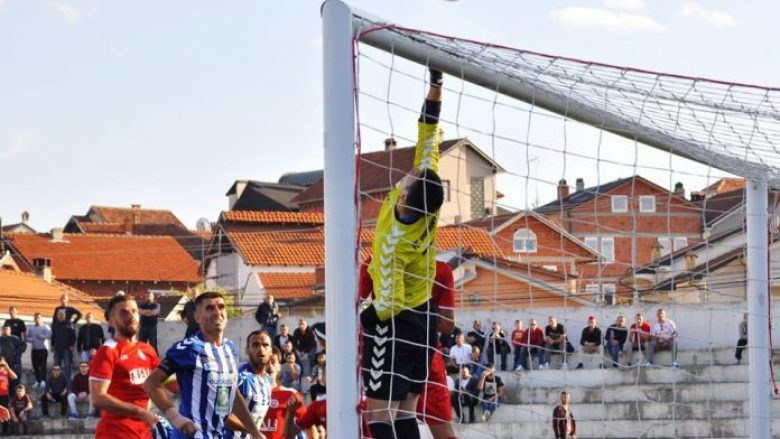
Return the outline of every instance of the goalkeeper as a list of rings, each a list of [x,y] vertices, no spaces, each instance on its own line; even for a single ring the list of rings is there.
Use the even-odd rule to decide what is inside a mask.
[[[442,72],[430,70],[430,87],[418,123],[418,136],[413,170],[401,180],[385,199],[378,216],[372,245],[373,259],[368,269],[373,281],[374,301],[361,315],[363,334],[362,375],[366,391],[370,431],[374,439],[398,438],[411,439],[420,438],[415,415],[417,401],[427,378],[432,350],[436,337],[436,311],[430,303],[432,286],[436,273],[436,238],[438,214],[443,201],[442,181],[437,174],[438,167],[440,134],[438,124],[441,102]]]

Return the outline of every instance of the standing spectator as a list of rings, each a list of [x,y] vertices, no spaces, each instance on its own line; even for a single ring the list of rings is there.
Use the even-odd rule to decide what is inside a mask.
[[[85,324],[81,325],[78,332],[76,349],[80,354],[81,361],[88,362],[91,358],[91,352],[98,349],[105,341],[105,334],[101,325],[93,322],[93,317],[91,312],[87,312],[85,316]]]
[[[49,346],[49,340],[52,334],[50,327],[42,322],[40,312],[34,313],[34,324],[28,328],[28,341],[31,345],[31,357],[32,365],[35,377],[35,381],[33,388],[41,387],[42,389],[45,385],[46,374]]]
[[[309,389],[311,399],[315,401],[320,394],[325,394],[326,389],[325,384],[326,358],[326,352],[320,352],[316,357],[316,363],[312,368],[311,373],[307,378],[307,382],[311,385]]]
[[[76,308],[68,305],[69,301],[68,295],[65,293],[63,293],[60,298],[60,306],[56,307],[53,312],[52,321],[56,320],[57,316],[60,311],[65,311],[65,319],[69,326],[73,327],[82,317],[82,313]]]
[[[296,355],[294,351],[286,356],[284,364],[282,366],[280,379],[281,385],[287,387],[300,391],[301,366],[297,362]]]
[[[279,334],[273,338],[273,345],[278,348],[281,349],[285,344],[288,340],[293,341],[293,345],[295,348],[295,343],[292,339],[289,333],[289,329],[287,325],[280,325]]]
[[[545,348],[543,352],[545,368],[549,367],[549,363],[553,352],[560,352],[562,356],[562,367],[564,370],[567,366],[567,345],[568,341],[565,330],[564,325],[560,324],[555,316],[548,316],[548,324],[545,328],[545,335],[544,340]]]
[[[632,357],[635,350],[639,352],[639,359],[636,364],[640,364],[642,360],[642,352],[646,350],[646,345],[649,341],[651,327],[650,323],[646,321],[641,313],[637,313],[635,317],[635,323],[632,324],[629,329],[629,334],[626,351],[627,351],[627,364],[630,366],[633,362]]]
[[[57,319],[52,322],[52,344],[51,348],[54,354],[54,364],[61,366],[64,379],[69,382],[69,376],[72,366],[72,356],[76,341],[76,334],[69,320],[67,320],[65,310],[60,309],[57,314]]]
[[[612,363],[615,368],[619,367],[619,355],[623,350],[628,334],[628,330],[626,327],[626,318],[622,315],[617,317],[615,323],[608,328],[605,335],[604,343],[611,355]]]
[[[160,310],[160,304],[155,301],[155,294],[147,291],[146,300],[138,306],[140,318],[140,325],[139,329],[138,340],[150,344],[157,352],[157,327]]]
[[[464,407],[468,409],[468,423],[473,423],[475,417],[474,410],[477,403],[477,397],[478,393],[477,388],[479,381],[471,375],[469,367],[463,367],[459,376],[454,383],[454,390],[451,395],[451,399],[452,405],[455,411],[457,423],[464,423],[463,411]]]
[[[587,321],[587,325],[582,331],[580,342],[581,350],[581,354],[583,358],[587,355],[598,355],[600,359],[603,355],[602,335],[601,330],[597,325],[597,320],[595,315],[590,315]],[[581,360],[576,369],[583,369],[583,363]]]
[[[450,356],[453,366],[458,370],[464,366],[467,366],[472,360],[472,353],[474,348],[470,345],[465,343],[465,340],[463,334],[459,334],[456,338],[456,343],[450,350]]]
[[[514,369],[521,372],[524,368],[530,370],[533,365],[528,363],[529,358],[536,355],[539,363],[539,369],[543,369],[545,365],[544,365],[542,360],[543,356],[544,336],[544,332],[539,328],[536,319],[530,319],[529,326],[525,331],[523,335],[523,345],[520,352],[520,364]]]
[[[482,329],[480,320],[475,320],[472,326],[472,330],[468,332],[466,337],[466,341],[474,347],[479,347],[481,351],[485,348],[486,337],[486,333]]]
[[[570,396],[567,391],[563,391],[560,396],[560,404],[554,408],[552,417],[553,419],[553,430],[555,435],[555,439],[576,439],[576,423],[569,406]]]
[[[15,430],[14,434],[21,435],[27,435],[28,433],[27,423],[30,415],[33,409],[32,401],[23,384],[18,384],[15,389],[15,394],[10,403],[10,409],[12,421],[14,424]]]
[[[293,344],[292,340],[288,340],[283,346],[281,352],[281,361],[283,365],[288,362],[287,358],[292,355],[294,359],[295,357],[295,362],[300,365],[300,361],[295,354],[296,354]]]
[[[298,326],[293,333],[293,342],[300,363],[310,370],[313,365],[316,361],[316,355],[322,351],[318,346],[314,332],[305,319],[300,319],[298,322]]]
[[[469,365],[470,370],[473,371],[471,374],[475,379],[479,379],[485,370],[485,366],[481,359],[481,349],[478,347],[472,347],[471,359]]]
[[[506,371],[507,363],[507,355],[509,351],[509,346],[507,342],[507,337],[506,333],[502,328],[500,322],[493,322],[491,332],[488,338],[488,362],[495,364],[495,355],[499,354],[501,358],[501,367],[502,371]]]
[[[17,376],[9,366],[6,360],[3,356],[0,356],[0,406],[4,409],[8,409],[10,402],[9,394],[10,384],[12,381],[17,379]],[[10,430],[10,426],[7,421],[2,423],[2,431],[4,435],[8,434]]]
[[[9,309],[9,318],[5,321],[3,327],[7,326],[11,328],[11,334],[19,338],[26,343],[26,334],[27,330],[25,322],[17,317],[17,309],[12,305]]]
[[[272,339],[277,335],[277,324],[279,317],[278,305],[275,303],[273,295],[267,295],[262,303],[258,307],[255,314],[255,318],[256,320],[266,332],[268,332]]]
[[[22,376],[22,355],[26,348],[26,343],[19,338],[11,334],[11,326],[4,326],[2,329],[2,335],[0,335],[0,356],[4,357],[7,363],[13,371],[15,376],[10,383],[10,389],[14,389],[18,381]]]
[[[740,322],[738,327],[739,337],[735,354],[735,356],[738,365],[741,364],[743,351],[748,342],[748,314],[744,312],[743,316],[743,320]]]
[[[478,384],[477,391],[482,393],[481,404],[483,410],[482,421],[487,422],[498,407],[500,401],[503,397],[504,385],[500,377],[496,375],[496,371],[495,367],[492,363],[488,363],[486,370],[483,374]]]
[[[51,373],[46,381],[45,392],[41,398],[41,405],[43,416],[49,416],[49,411],[48,406],[50,402],[59,402],[61,415],[64,417],[66,414],[68,389],[66,379],[60,366],[56,364],[51,368]]]
[[[79,365],[79,372],[73,376],[70,392],[67,397],[67,399],[70,409],[70,418],[75,419],[79,418],[76,402],[85,400],[89,402],[89,409],[88,414],[94,416],[94,411],[91,400],[89,397],[89,367],[87,362],[83,361]]]
[[[514,362],[513,369],[517,370],[518,366],[520,366],[521,352],[523,344],[523,336],[524,332],[523,324],[522,320],[515,320],[515,326],[511,334],[511,341],[513,348],[513,358]]]
[[[654,364],[654,357],[656,351],[663,350],[670,350],[672,358],[671,367],[675,368],[678,367],[677,358],[677,329],[675,323],[671,320],[666,318],[665,310],[661,308],[657,312],[657,322],[652,325],[650,332],[650,340],[647,347],[648,353],[648,360],[647,365],[650,366]]]

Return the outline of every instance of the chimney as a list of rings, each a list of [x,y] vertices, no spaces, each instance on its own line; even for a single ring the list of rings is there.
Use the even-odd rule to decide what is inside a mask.
[[[63,228],[52,228],[51,231],[52,242],[64,242],[64,237]]]
[[[25,211],[23,211],[21,215],[22,222],[23,224],[27,224],[29,220],[30,215],[29,212]]]
[[[141,206],[140,204],[133,204],[131,205],[132,213],[132,220],[133,224],[140,224],[141,220],[141,214],[140,210]]]
[[[655,241],[651,246],[651,261],[657,260],[661,257],[662,249],[662,245],[657,241]]]
[[[697,256],[694,252],[689,252],[685,254],[685,262],[686,270],[688,271],[692,271],[695,269]]]
[[[579,192],[584,190],[585,188],[584,179],[582,178],[577,178],[576,181],[576,191]]]
[[[685,198],[685,190],[684,186],[682,182],[678,182],[675,184],[674,193],[675,195],[680,197]]]
[[[52,283],[51,260],[46,258],[36,258],[32,260],[34,270],[37,276],[41,278],[48,283]]]
[[[133,234],[133,228],[134,230],[133,223],[134,225],[133,219],[129,217],[125,217],[123,224],[123,229],[126,235],[128,235],[128,236]]]
[[[395,138],[391,137],[386,139],[385,139],[384,143],[385,147],[385,151],[389,151],[395,149],[397,146],[397,142]]]
[[[557,190],[557,199],[560,201],[569,196],[569,188],[565,179],[561,179],[558,183]]]

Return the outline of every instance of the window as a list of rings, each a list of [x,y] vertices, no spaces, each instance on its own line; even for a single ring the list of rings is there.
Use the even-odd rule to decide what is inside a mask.
[[[445,202],[447,202],[451,201],[451,196],[450,189],[451,185],[450,184],[450,180],[442,180],[442,187],[444,194],[444,198]]]
[[[639,196],[639,202],[640,212],[647,213],[651,213],[656,212],[656,199],[654,195],[647,195],[645,196]]]
[[[613,262],[615,259],[615,244],[614,237],[609,236],[605,237],[593,236],[586,236],[584,239],[586,246],[598,252],[604,256],[604,261],[609,262]]]
[[[609,305],[614,305],[616,301],[616,288],[615,284],[603,284],[601,289],[603,302]]]
[[[519,253],[535,253],[537,250],[537,238],[534,232],[526,228],[516,230],[513,236],[514,252]]]
[[[674,237],[673,240],[673,247],[675,251],[679,250],[688,246],[688,238],[686,237]]]
[[[679,236],[673,237],[665,236],[667,237],[659,237],[658,242],[661,246],[661,255],[663,256],[675,251],[679,250],[688,246],[688,238]]]
[[[598,252],[599,251],[598,244],[598,237],[592,236],[586,236],[584,239],[586,246]]]
[[[667,254],[671,253],[672,249],[671,245],[671,241],[669,237],[658,237],[658,242],[661,247],[661,256],[667,255]]]
[[[628,196],[611,196],[612,212],[615,213],[624,213],[628,211]]]

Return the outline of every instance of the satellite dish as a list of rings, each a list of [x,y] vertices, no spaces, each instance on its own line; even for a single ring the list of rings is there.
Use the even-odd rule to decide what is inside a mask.
[[[211,225],[210,221],[206,218],[201,218],[197,220],[196,225],[196,230],[201,232],[205,232],[210,230],[211,229]]]

